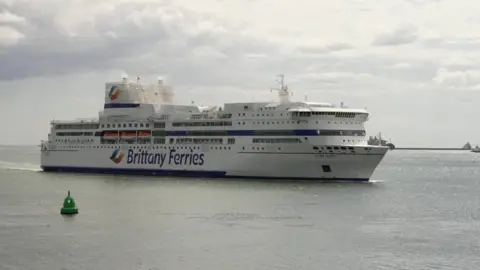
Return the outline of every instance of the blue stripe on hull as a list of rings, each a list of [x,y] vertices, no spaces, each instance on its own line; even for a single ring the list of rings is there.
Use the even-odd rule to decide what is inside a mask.
[[[84,167],[42,166],[42,170],[46,172],[63,172],[86,173],[111,174],[124,175],[133,175],[156,176],[167,176],[190,177],[220,178],[252,179],[289,180],[301,180],[324,181],[340,181],[361,182],[365,182],[369,180],[368,178],[324,178],[302,177],[277,177],[253,176],[227,175],[225,171],[221,171],[183,170],[166,170],[138,169],[116,168],[106,168]]]

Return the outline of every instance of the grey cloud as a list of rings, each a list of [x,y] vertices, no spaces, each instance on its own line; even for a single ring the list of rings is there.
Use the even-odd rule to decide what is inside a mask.
[[[302,46],[298,48],[298,51],[302,53],[313,54],[321,54],[333,52],[337,51],[341,51],[356,48],[353,45],[345,43],[333,43],[322,47],[306,46]]]
[[[0,9],[0,25],[13,25],[24,24],[26,23],[26,19],[23,17],[19,16],[16,14],[12,13],[6,9],[4,8],[2,9]]]
[[[174,70],[191,64],[199,69],[206,65],[219,64],[213,59],[209,59],[207,51],[214,55],[224,55],[228,58],[237,58],[248,53],[260,54],[272,52],[271,45],[248,37],[244,37],[234,34],[238,29],[232,28],[223,29],[224,24],[209,17],[165,4],[119,4],[100,15],[94,16],[91,23],[80,25],[80,33],[72,36],[58,24],[57,11],[46,8],[39,12],[33,7],[19,3],[8,7],[9,11],[27,19],[28,25],[23,27],[22,32],[25,36],[23,42],[0,55],[0,79],[6,80],[83,71],[120,68],[138,71],[152,71],[163,72],[157,68],[163,67]],[[192,63],[195,59],[204,62]],[[201,51],[206,59],[202,59]]]
[[[450,89],[469,90],[473,90],[480,91],[480,69],[474,70],[448,70],[443,68],[439,68],[435,77],[431,80],[438,85],[446,87]]]
[[[324,84],[353,89],[358,82],[373,88],[375,83],[384,88],[393,87],[407,83],[430,83],[438,68],[436,63],[406,58],[401,61],[410,64],[395,69],[398,59],[366,52],[347,43],[332,43],[322,47],[300,47],[292,52],[286,53],[281,50],[281,45],[240,33],[246,30],[228,24],[209,14],[201,14],[160,2],[108,5],[108,0],[100,12],[96,11],[88,15],[82,24],[74,25],[75,35],[71,35],[67,26],[61,27],[69,17],[57,17],[68,4],[56,3],[63,6],[39,9],[35,4],[16,3],[6,8],[13,14],[25,18],[25,23],[17,27],[25,36],[21,43],[0,52],[0,80],[7,80],[38,76],[51,76],[88,71],[123,70],[128,74],[142,75],[165,74],[176,84],[220,87],[237,86],[247,88],[270,87],[275,84],[275,74],[285,73],[287,81],[301,79],[306,87]],[[414,28],[404,26],[391,34],[377,37],[377,45],[398,44],[406,41],[415,33]],[[316,80],[307,78],[321,78]]]
[[[427,49],[433,49],[431,48],[442,49],[454,50],[461,51],[480,51],[480,38],[476,37],[470,38],[435,38],[427,39],[422,42],[423,47]]]
[[[307,70],[309,72],[330,73],[328,72],[349,73],[360,74],[367,73],[379,78],[387,78],[393,82],[398,81],[414,83],[430,82],[432,77],[435,76],[438,67],[437,63],[429,61],[416,59],[412,57],[404,57],[402,60],[402,68],[398,68],[399,59],[393,56],[377,55],[374,53],[363,53],[359,52],[357,56],[353,57],[344,57],[341,55],[326,55],[322,57],[318,57],[314,59],[315,63],[309,66]]]
[[[417,33],[417,28],[411,25],[404,25],[399,27],[391,33],[385,33],[377,35],[374,39],[372,44],[376,46],[391,46],[407,44],[415,42],[418,38]]]

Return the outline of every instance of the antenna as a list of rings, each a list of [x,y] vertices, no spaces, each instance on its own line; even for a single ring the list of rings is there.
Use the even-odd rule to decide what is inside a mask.
[[[271,88],[271,92],[273,90],[277,90],[279,93],[279,98],[281,103],[286,103],[290,102],[289,97],[289,95],[288,86],[284,84],[284,76],[283,74],[279,74],[278,76],[277,74],[277,82],[280,82],[281,89],[275,88]]]
[[[283,74],[279,74],[278,76],[277,74],[277,82],[279,77],[280,79],[280,83],[283,90],[284,86],[284,75]]]

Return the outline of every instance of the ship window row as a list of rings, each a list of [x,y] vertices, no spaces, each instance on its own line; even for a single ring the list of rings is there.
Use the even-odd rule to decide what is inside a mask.
[[[59,124],[55,125],[55,128],[58,129],[98,129],[99,125],[100,124],[95,124],[89,123],[91,124]]]
[[[93,134],[93,132],[56,132],[56,136],[92,136]]]
[[[196,138],[178,138],[180,139],[176,139],[176,143],[179,144],[223,144],[223,139],[219,138]]]
[[[170,115],[160,115],[156,117],[156,119],[163,120],[168,120],[170,117]]]
[[[162,137],[166,136],[166,131],[152,131],[152,136],[157,137]]]
[[[103,136],[108,137],[115,137],[119,136],[126,137],[137,137],[135,136],[144,137],[149,136],[151,135],[150,131],[146,130],[135,130],[127,131],[129,130],[123,131],[119,131],[116,130],[112,131],[105,131],[103,134]]]
[[[295,130],[261,130],[247,131],[237,130],[239,135],[262,136],[293,136],[298,134]],[[328,136],[365,136],[365,130],[322,130],[314,131],[312,130],[310,135],[315,136],[315,135]],[[224,130],[213,131],[185,131],[184,136],[231,136],[228,131]]]
[[[301,143],[301,140],[298,138],[254,138],[253,141],[253,143],[270,143],[274,144],[279,143],[289,144],[294,143]]]
[[[151,139],[149,138],[125,138],[120,138],[116,137],[118,138],[101,138],[100,141],[101,144],[119,144],[117,143],[124,144],[149,144],[151,143]]]
[[[169,135],[167,131],[161,130],[157,131],[140,130],[136,131],[105,131],[103,134],[103,138],[113,137],[111,138],[114,139],[118,137],[126,138],[124,137],[134,137],[130,139],[143,139],[141,138],[149,139],[151,134],[154,137],[164,137]],[[298,135],[295,130],[262,130],[246,131],[239,130],[235,131],[238,135],[263,136],[287,136]],[[365,136],[366,134],[365,130],[318,130],[316,131],[312,130],[310,135],[331,136]],[[182,136],[231,136],[227,130],[221,130],[201,131],[191,130],[189,131],[182,132]],[[57,132],[56,136],[92,136],[93,132]],[[176,131],[169,131],[176,134]]]
[[[232,114],[230,113],[228,114],[222,114],[217,117],[220,119],[228,119],[232,118]]]
[[[174,127],[188,127],[207,126],[232,126],[232,122],[226,121],[213,121],[211,122],[173,122],[172,125]]]
[[[94,139],[57,139],[54,141],[58,142],[70,144],[87,144],[94,143]]]
[[[276,115],[273,114],[267,114],[269,113],[265,114],[261,114],[261,115],[257,113],[256,116],[259,117],[272,116],[272,117]],[[286,112],[286,116],[288,116],[291,114],[287,113]],[[283,116],[283,113],[280,113],[280,116]],[[252,114],[253,117],[255,117],[255,114]],[[245,114],[242,115],[245,116]]]
[[[154,144],[165,144],[166,141],[165,138],[154,138]]]
[[[309,117],[313,115],[321,115],[334,116],[340,118],[353,118],[357,116],[362,116],[367,115],[366,113],[362,113],[344,112],[292,112],[292,115],[295,116],[305,117]]]
[[[294,135],[296,134],[294,130],[261,130],[247,131],[237,130],[237,131],[240,135],[244,132],[251,133],[252,137],[254,135],[261,135],[259,136],[268,135],[275,136],[290,135]],[[192,130],[190,131],[186,131],[184,136],[231,136],[228,131],[224,130],[201,131]]]
[[[111,124],[102,124],[101,127],[104,128],[122,128],[141,127],[147,127],[147,128],[151,125],[148,123],[115,123]]]
[[[166,126],[165,122],[155,122],[154,124],[154,128],[165,128]]]
[[[207,114],[195,114],[190,116],[190,119],[195,120],[199,120],[208,119],[210,116]],[[220,119],[228,119],[232,118],[232,114],[231,113],[228,113],[224,114],[219,114],[218,117]]]
[[[365,130],[319,130],[319,135],[326,136],[365,136],[366,133]]]
[[[186,149],[184,150],[190,149],[188,150],[200,149],[200,147],[190,146],[134,146],[131,148],[136,149]],[[74,149],[72,148],[78,149],[82,148],[83,149],[96,149],[115,148],[119,146],[113,145],[107,146],[69,146],[71,145],[64,146],[60,146],[60,148],[65,149]],[[210,146],[210,150],[231,150],[231,146]]]

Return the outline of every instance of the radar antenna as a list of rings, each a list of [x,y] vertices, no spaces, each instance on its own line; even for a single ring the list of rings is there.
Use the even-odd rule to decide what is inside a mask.
[[[277,82],[279,82],[281,87],[282,88],[271,88],[271,92],[273,90],[277,90],[279,94],[280,103],[287,103],[291,101],[289,99],[290,93],[288,89],[288,86],[284,84],[284,76],[283,74],[279,74],[278,76],[277,74]]]

